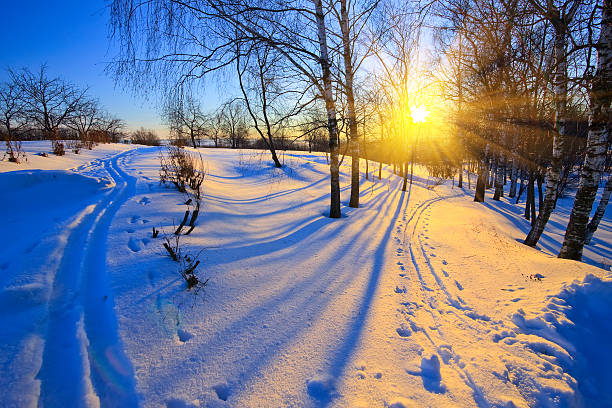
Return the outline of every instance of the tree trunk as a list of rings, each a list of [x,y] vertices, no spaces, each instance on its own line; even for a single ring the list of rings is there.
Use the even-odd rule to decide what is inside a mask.
[[[470,161],[468,160],[467,168],[467,172],[468,188],[470,191],[471,187],[470,170]]]
[[[330,65],[327,46],[326,29],[322,4],[322,0],[313,0],[315,8],[315,14],[320,52],[320,63],[322,71],[322,76],[324,88],[324,96],[326,108],[327,122],[329,137],[330,161],[330,218],[341,218],[340,199],[339,170],[338,149],[338,130],[335,104],[334,104]]]
[[[480,165],[479,170],[478,176],[476,184],[474,199],[475,202],[484,202],[485,198],[485,192],[487,172],[487,165],[485,160],[483,159]]]
[[[566,129],[567,81],[567,57],[566,53],[567,35],[567,25],[563,22],[558,22],[554,24],[555,30],[554,48],[555,56],[556,70],[554,78],[554,101],[556,117],[555,130],[553,141],[553,149],[551,163],[547,170],[547,181],[545,199],[536,221],[523,243],[526,245],[535,247],[541,236],[555,206],[556,201],[563,155],[565,149]]]
[[[493,187],[494,183],[494,179],[496,172],[495,163],[491,160],[488,165],[486,188],[489,189]]]
[[[612,0],[605,0],[602,11],[602,20],[599,41],[597,45],[598,56],[597,70],[591,81],[591,88],[589,93],[590,101],[589,127],[586,145],[586,153],[579,184],[559,258],[581,260],[587,234],[587,225],[599,185],[601,174],[606,156],[608,144],[607,126],[612,114],[610,107],[612,100],[612,50],[610,46],[612,42]]]
[[[535,221],[535,187],[534,183],[535,179],[533,173],[534,172],[530,172],[528,181],[527,186],[527,196],[525,206],[525,217],[527,220],[531,220],[532,226]]]
[[[195,137],[193,129],[190,129],[190,135],[193,147],[195,149],[197,148],[196,144]]]
[[[406,160],[405,162],[404,160],[402,173],[403,181],[402,191],[406,191],[407,189],[407,165],[408,165]]]
[[[516,196],[517,188],[517,184],[518,172],[513,159],[512,164],[510,171],[510,180],[511,178],[510,188],[508,196],[509,198],[513,198]]]
[[[378,178],[380,180],[381,180],[382,170],[382,161],[379,162]]]
[[[503,197],[504,176],[505,170],[501,163],[501,157],[497,159],[495,175],[495,189],[494,193],[493,200],[499,201],[501,197]]]
[[[538,173],[536,180],[537,180],[538,190],[538,213],[540,212],[543,207],[543,189],[542,191],[543,183],[543,177],[541,173]]]
[[[351,189],[349,207],[358,208],[359,204],[360,160],[357,123],[356,116],[353,83],[353,75],[354,77],[352,58],[351,45],[352,41],[350,35],[348,16],[347,0],[340,0],[340,10],[341,20],[340,25],[342,36],[344,68],[345,79],[344,88],[347,99],[347,117],[349,133],[349,143],[351,146]]]
[[[609,176],[597,208],[595,213],[593,217],[587,226],[587,230],[586,234],[585,245],[589,245],[594,233],[598,227],[599,223],[603,217],[612,192],[612,176]]]
[[[521,177],[519,182],[519,189],[518,193],[516,197],[515,204],[518,204],[523,193],[526,187],[524,182],[525,176],[525,172],[523,171],[521,171]]]
[[[413,178],[413,172],[415,157],[415,149],[413,149],[412,157],[411,161],[410,172],[410,183],[412,186]]]

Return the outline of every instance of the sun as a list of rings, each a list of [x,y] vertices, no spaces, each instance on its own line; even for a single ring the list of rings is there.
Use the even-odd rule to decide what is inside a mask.
[[[413,123],[421,123],[425,122],[427,117],[430,113],[431,112],[427,110],[425,106],[415,106],[410,109],[410,115],[412,119]]]

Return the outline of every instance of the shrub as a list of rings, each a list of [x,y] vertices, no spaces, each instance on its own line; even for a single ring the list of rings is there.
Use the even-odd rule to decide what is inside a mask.
[[[6,150],[5,157],[8,156],[8,161],[15,163],[20,163],[22,158],[27,161],[25,154],[22,149],[22,142],[20,141],[8,140],[10,139],[6,138]]]
[[[130,138],[132,143],[153,146],[157,146],[161,145],[159,137],[152,131],[144,128],[140,129],[132,133]]]
[[[52,143],[53,153],[58,156],[63,156],[65,153],[65,149],[64,144],[62,141],[58,141],[54,140]]]
[[[204,180],[206,174],[201,156],[197,158],[189,153],[185,149],[175,146],[168,146],[165,153],[160,151],[160,181],[164,184],[169,182],[175,185],[180,192],[187,193],[187,187],[191,188],[194,200],[199,201],[201,197],[201,186]]]

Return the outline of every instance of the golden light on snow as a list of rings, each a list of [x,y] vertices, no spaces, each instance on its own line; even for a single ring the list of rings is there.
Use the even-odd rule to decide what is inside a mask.
[[[410,116],[412,119],[413,123],[421,123],[425,122],[427,117],[429,116],[430,112],[425,106],[415,106],[410,109]]]

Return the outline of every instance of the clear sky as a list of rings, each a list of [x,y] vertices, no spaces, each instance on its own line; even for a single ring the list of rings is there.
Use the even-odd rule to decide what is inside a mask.
[[[104,0],[62,0],[58,1],[46,0],[22,1],[8,0],[2,2],[2,24],[0,24],[0,37],[2,41],[0,56],[0,81],[7,78],[6,67],[14,68],[27,67],[36,71],[42,63],[46,63],[50,74],[61,77],[80,86],[89,86],[91,96],[98,98],[107,110],[126,121],[131,129],[143,126],[156,129],[165,134],[165,129],[159,117],[158,111],[154,105],[154,98],[150,101],[115,86],[114,80],[104,74],[105,65],[114,55],[108,36],[108,16],[109,12]]]

